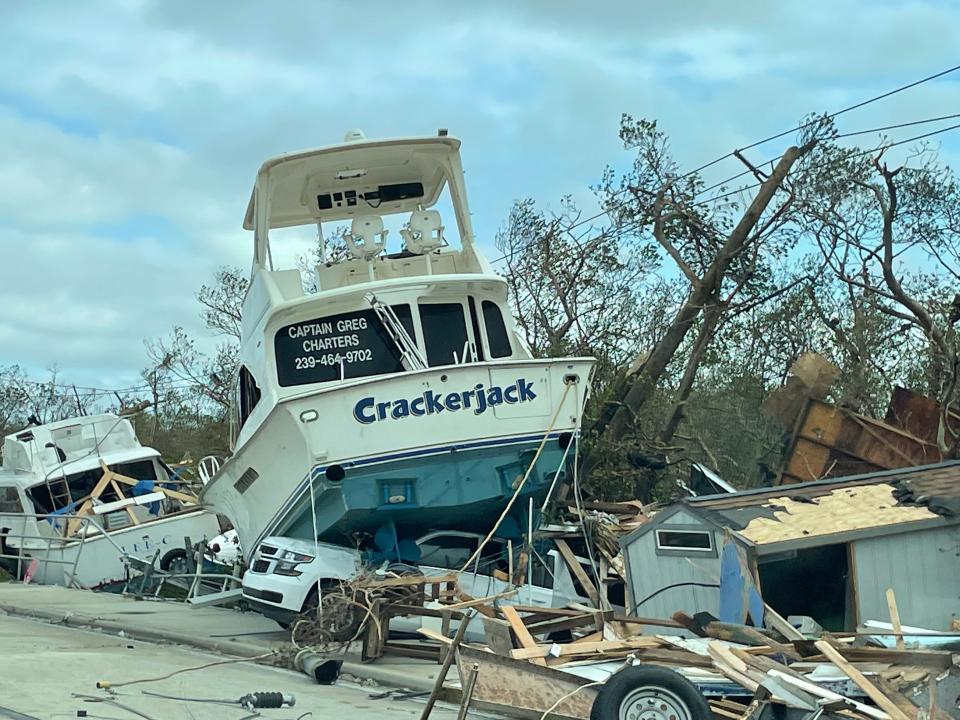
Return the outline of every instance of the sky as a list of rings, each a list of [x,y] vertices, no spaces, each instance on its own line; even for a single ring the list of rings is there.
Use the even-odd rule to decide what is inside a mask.
[[[795,125],[809,112],[835,110],[960,63],[960,0],[935,2],[659,2],[486,1],[482,3],[420,2],[201,2],[131,0],[76,2],[3,0],[0,17],[0,367],[17,363],[39,380],[55,364],[63,381],[111,389],[136,384],[147,361],[143,340],[165,336],[175,324],[203,335],[195,293],[223,265],[250,266],[253,238],[240,227],[256,171],[263,159],[278,153],[339,142],[347,130],[361,127],[368,137],[432,134],[442,127],[461,138],[474,230],[488,248],[514,200],[530,196],[549,209],[568,193],[590,207],[590,189],[607,165],[624,168],[631,162],[616,136],[622,112],[659,121],[683,167],[692,167]],[[959,72],[840,117],[841,132],[960,112]],[[960,169],[960,132],[941,136],[943,157]],[[788,137],[747,153],[756,162],[776,155],[791,141]],[[704,173],[708,183],[743,169],[730,159]],[[893,139],[919,134],[913,128],[889,133]]]

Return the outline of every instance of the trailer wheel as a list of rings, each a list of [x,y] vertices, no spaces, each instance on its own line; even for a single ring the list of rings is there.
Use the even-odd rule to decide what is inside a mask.
[[[640,665],[623,669],[612,676],[599,690],[591,711],[590,720],[712,720],[712,713],[704,697],[695,685],[678,673],[663,667]]]

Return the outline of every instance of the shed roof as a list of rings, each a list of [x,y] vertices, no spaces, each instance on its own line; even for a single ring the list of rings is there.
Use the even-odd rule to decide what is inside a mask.
[[[929,524],[960,523],[960,460],[820,481],[694,498],[683,502],[689,509],[715,525],[731,528],[748,541],[759,546],[787,543],[822,544],[824,540],[839,541],[853,533],[869,535],[918,529]]]

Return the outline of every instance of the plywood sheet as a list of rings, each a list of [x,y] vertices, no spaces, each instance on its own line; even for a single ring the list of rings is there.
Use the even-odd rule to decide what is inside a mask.
[[[873,485],[861,485],[835,489],[831,493],[812,498],[813,502],[796,501],[787,496],[767,499],[764,504],[773,509],[773,517],[755,517],[740,533],[752,541],[758,543],[769,543],[808,538],[863,529],[938,518],[939,516],[924,507],[898,505],[893,493],[893,488],[887,482]]]

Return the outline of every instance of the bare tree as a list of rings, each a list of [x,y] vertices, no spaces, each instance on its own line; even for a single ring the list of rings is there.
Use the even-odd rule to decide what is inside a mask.
[[[960,428],[950,426],[949,406],[957,401],[960,378],[960,345],[956,325],[960,318],[960,294],[956,293],[960,276],[960,226],[957,222],[960,193],[953,171],[940,165],[928,148],[918,148],[905,164],[893,169],[882,159],[885,152],[882,147],[873,158],[855,167],[845,188],[820,204],[810,205],[811,214],[821,226],[816,238],[830,268],[874,312],[889,318],[896,330],[890,334],[901,342],[920,339],[928,354],[928,392],[940,402],[941,412],[937,436],[940,449],[945,456],[956,457],[960,451]]]
[[[216,272],[214,284],[203,284],[197,294],[197,298],[202,306],[201,315],[208,329],[219,335],[226,335],[239,342],[241,334],[241,313],[243,300],[249,285],[249,279],[237,267],[222,267]]]

